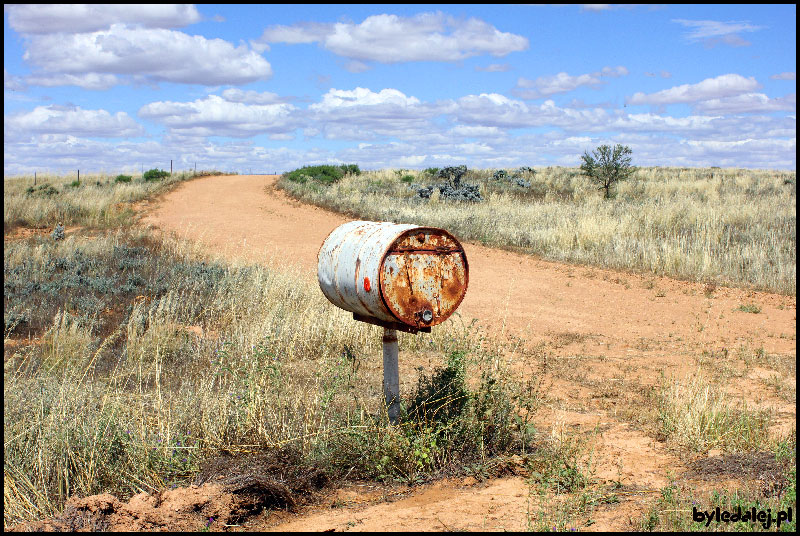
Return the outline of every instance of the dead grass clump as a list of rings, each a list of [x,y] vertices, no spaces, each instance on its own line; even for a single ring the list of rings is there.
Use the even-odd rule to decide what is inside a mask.
[[[747,452],[760,450],[770,441],[769,430],[770,412],[763,410],[752,410],[745,405],[731,401],[724,393],[719,386],[711,383],[698,374],[683,381],[675,381],[663,385],[658,402],[660,431],[667,440],[683,448],[696,452],[703,452],[713,448],[720,448],[727,452]]]

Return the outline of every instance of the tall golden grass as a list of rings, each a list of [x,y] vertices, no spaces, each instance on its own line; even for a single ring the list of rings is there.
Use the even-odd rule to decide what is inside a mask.
[[[430,200],[422,200],[402,177],[412,176],[416,185],[434,184],[440,181],[428,173],[410,170],[383,170],[351,175],[328,187],[311,182],[300,184],[283,179],[280,185],[297,198],[365,219],[402,222],[443,227],[464,239],[527,252],[547,259],[670,276],[683,279],[754,288],[793,295],[796,290],[796,173],[792,171],[769,171],[734,169],[640,168],[631,180],[618,184],[615,199],[607,200],[576,168],[552,167],[538,169],[528,189],[492,179],[492,170],[470,170],[464,180],[479,185],[485,203],[466,203],[441,200],[436,192]]]
[[[156,246],[143,230],[112,232],[92,237],[72,234],[57,242],[47,237],[5,243],[5,273],[39,273],[56,260],[80,259],[88,286],[108,273],[102,265],[118,270],[109,253],[127,244],[151,243],[146,277],[166,285],[163,294],[145,294],[125,303],[112,288],[109,309],[87,316],[63,290],[49,287],[62,279],[31,280],[34,293],[64,293],[63,307],[52,311],[52,325],[29,341],[13,326],[6,328],[7,351],[4,370],[4,524],[45,517],[59,511],[68,496],[110,492],[123,496],[190,482],[202,460],[226,452],[253,452],[273,448],[292,448],[334,475],[340,470],[368,477],[416,478],[435,469],[452,455],[441,445],[423,460],[415,457],[412,442],[419,440],[411,427],[389,428],[382,402],[382,361],[380,357],[380,328],[359,322],[327,301],[311,278],[299,278],[290,267],[220,263],[198,255],[189,244],[166,239]],[[435,363],[454,351],[470,354],[474,375],[491,367],[493,378],[502,366],[474,330],[455,317],[430,334],[400,335],[401,353],[407,359],[423,354]],[[401,392],[407,397],[420,371],[403,366]],[[29,286],[14,283],[14,301],[23,300]],[[491,384],[495,398],[504,390],[503,381]],[[468,446],[471,451],[480,447],[480,437]],[[433,434],[424,428],[421,437]]]
[[[196,177],[218,172],[199,171],[195,172],[177,172],[162,180],[147,182],[140,176],[132,177],[130,182],[115,182],[115,175],[99,174],[82,175],[79,182],[76,176],[68,177],[53,174],[23,175],[4,177],[4,229],[16,226],[24,226],[38,228],[53,228],[59,222],[68,225],[78,225],[99,228],[108,228],[130,224],[135,214],[130,204],[169,190],[177,183]],[[44,190],[48,185],[53,190]]]

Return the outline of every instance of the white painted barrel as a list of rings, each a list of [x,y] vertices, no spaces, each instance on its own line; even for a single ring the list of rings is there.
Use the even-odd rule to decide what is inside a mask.
[[[330,233],[320,249],[318,259],[318,279],[322,292],[335,305],[359,316],[421,329],[441,323],[451,315],[462,301],[468,284],[468,266],[463,247],[452,235],[442,229],[386,222],[353,221],[340,226]]]

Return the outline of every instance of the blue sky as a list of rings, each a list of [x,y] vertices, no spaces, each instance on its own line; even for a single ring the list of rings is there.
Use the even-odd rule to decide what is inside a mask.
[[[629,144],[637,165],[796,169],[796,7],[792,5],[560,5],[556,6],[440,5],[71,5],[5,5],[4,14],[4,173],[8,175],[38,171],[123,172],[159,167],[194,168],[269,174],[317,163],[358,163],[362,169],[437,167],[462,164],[482,168],[580,164],[580,155],[602,144]]]

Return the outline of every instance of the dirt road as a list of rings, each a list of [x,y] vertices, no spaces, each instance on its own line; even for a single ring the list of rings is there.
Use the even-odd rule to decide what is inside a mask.
[[[767,352],[790,353],[795,351],[795,298],[738,289],[717,288],[709,299],[704,285],[651,276],[638,275],[545,261],[528,256],[489,248],[474,244],[465,244],[470,268],[470,286],[460,311],[464,316],[477,318],[482,325],[495,332],[505,329],[533,340],[544,339],[553,334],[575,334],[600,338],[606,352],[608,343],[622,350],[636,346],[643,339],[660,340],[669,348],[675,340],[692,341],[700,346],[726,345],[730,347],[758,338]],[[272,257],[297,266],[306,277],[316,277],[317,251],[325,238],[335,227],[352,219],[317,207],[301,204],[275,188],[276,176],[228,176],[204,178],[188,182],[159,200],[156,207],[144,217],[144,222],[199,242],[221,255],[256,261]],[[733,311],[743,304],[756,304],[762,309],[758,315]]]
[[[693,373],[702,357],[739,354],[796,356],[796,298],[739,289],[719,288],[658,277],[556,263],[472,244],[465,244],[470,267],[470,286],[460,310],[463,316],[475,318],[494,337],[520,336],[532,343],[546,343],[554,372],[548,377],[550,403],[540,419],[552,433],[594,433],[597,479],[618,482],[640,492],[624,495],[618,504],[599,506],[590,529],[631,530],[655,490],[667,483],[667,474],[687,471],[686,464],[663,445],[624,421],[606,398],[626,397],[622,386],[614,396],[614,386],[653,385],[662,371],[667,377]],[[144,223],[198,242],[203,247],[227,257],[261,261],[272,258],[295,265],[303,277],[316,278],[317,251],[330,230],[352,218],[296,202],[275,188],[275,176],[228,176],[203,178],[187,182],[146,208]],[[345,489],[330,503],[341,507],[312,509],[297,516],[263,519],[246,528],[281,530],[520,530],[529,525],[526,513],[529,490],[522,477],[491,480],[485,483],[441,482],[401,494],[393,500]],[[729,391],[752,405],[773,408],[778,432],[796,426],[795,405],[772,392],[760,381],[769,371],[756,364]],[[761,309],[756,315],[739,308],[751,304]]]

